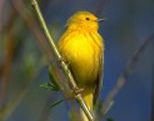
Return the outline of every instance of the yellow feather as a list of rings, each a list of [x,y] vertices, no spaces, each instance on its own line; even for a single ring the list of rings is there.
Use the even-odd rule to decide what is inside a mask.
[[[104,53],[103,54],[104,48],[104,46],[102,42],[102,37],[99,35],[98,30],[99,24],[97,20],[98,20],[98,18],[89,12],[81,11],[82,12],[78,12],[69,19],[67,23],[67,30],[65,31],[58,44],[58,47],[60,52],[65,59],[69,61],[70,65],[70,68],[79,88],[83,88],[84,90],[82,93],[83,98],[87,105],[90,110],[93,110],[93,99],[95,91],[98,86],[97,83],[99,74],[101,69],[100,70],[101,63],[100,58]]]

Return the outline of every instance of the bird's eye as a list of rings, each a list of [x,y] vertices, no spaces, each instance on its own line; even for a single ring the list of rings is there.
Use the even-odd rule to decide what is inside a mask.
[[[86,17],[85,20],[89,21],[91,19],[88,17]]]

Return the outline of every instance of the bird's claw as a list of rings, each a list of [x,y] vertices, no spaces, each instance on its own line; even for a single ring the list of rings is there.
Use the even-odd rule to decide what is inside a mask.
[[[74,91],[76,95],[84,91],[84,88],[78,88],[74,89]]]
[[[69,66],[70,64],[70,62],[66,59],[62,57],[63,58],[59,59],[59,63],[62,63],[63,62]]]

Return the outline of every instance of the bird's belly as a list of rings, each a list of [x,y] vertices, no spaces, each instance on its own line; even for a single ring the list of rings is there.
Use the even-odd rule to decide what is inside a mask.
[[[70,46],[68,42],[67,45],[65,48],[66,50],[62,51],[64,52],[64,56],[70,63],[70,65],[71,69],[76,81],[77,81],[78,85],[82,85],[80,86],[87,84],[93,85],[95,82],[98,74],[99,58],[99,52],[98,47],[97,47],[93,45],[93,47],[89,42],[85,41],[76,41],[78,42],[73,42],[69,43],[71,44]]]

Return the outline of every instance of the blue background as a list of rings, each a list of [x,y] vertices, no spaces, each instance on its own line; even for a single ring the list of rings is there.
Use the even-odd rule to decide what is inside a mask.
[[[154,0],[107,0],[103,1],[99,0],[53,0],[49,1],[45,1],[41,3],[41,9],[48,25],[50,29],[52,36],[56,42],[65,29],[65,25],[67,18],[77,11],[89,11],[95,14],[100,18],[105,17],[105,22],[101,24],[99,32],[104,38],[105,43],[105,47],[104,84],[103,90],[101,93],[102,100],[107,95],[114,85],[116,81],[127,65],[127,64],[133,55],[140,46],[154,31]],[[154,42],[151,42],[143,53],[139,59],[135,68],[132,73],[128,78],[126,85],[121,89],[119,94],[116,97],[114,101],[114,105],[106,116],[115,119],[115,121],[151,121],[152,97],[152,76],[154,76]],[[45,90],[39,87],[40,83],[47,82],[49,81],[47,69],[46,65],[41,68],[40,73],[36,75],[33,82],[28,87],[27,91],[24,97],[21,102],[17,105],[15,109],[9,116],[5,121],[40,121],[41,114],[48,110],[47,116],[48,121],[66,121],[70,120],[68,116],[68,111],[69,107],[66,101],[53,108],[49,110],[46,107],[50,104],[63,97],[63,95],[57,92]],[[9,93],[8,100],[11,99],[11,95],[15,97],[14,92],[22,85],[26,84],[26,81],[20,82],[22,80],[23,76],[21,71],[26,67],[26,63],[32,63],[32,67],[37,67],[39,63],[38,59],[42,58],[42,53],[40,53],[39,49],[33,37],[30,36],[30,32],[23,35],[25,41],[17,56],[19,58],[14,61],[11,73],[13,75],[11,83],[14,86],[9,86]],[[29,58],[29,62],[25,61],[25,58]],[[31,6],[27,8],[32,12]],[[19,24],[18,26],[23,25],[24,24]]]

